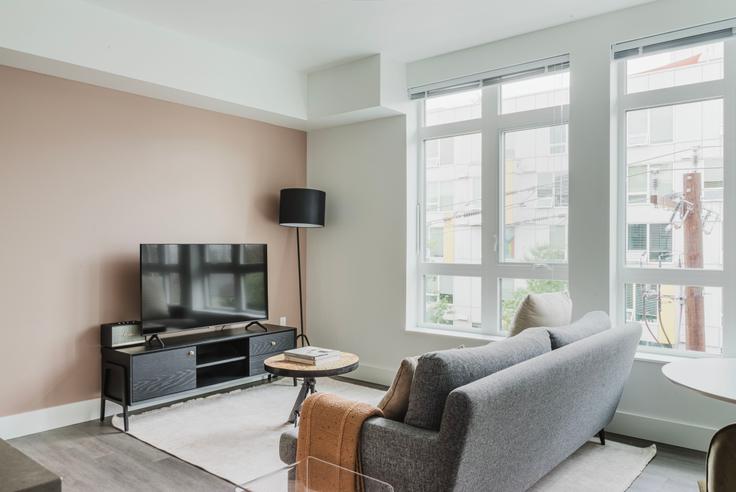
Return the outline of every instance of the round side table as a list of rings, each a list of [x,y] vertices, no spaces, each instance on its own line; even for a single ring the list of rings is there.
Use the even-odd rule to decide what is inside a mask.
[[[685,359],[667,364],[662,367],[662,374],[675,384],[694,390],[705,396],[731,403],[736,403],[736,362],[736,358],[701,358],[699,359]]]
[[[269,358],[264,361],[264,367],[267,372],[279,376],[298,378],[303,378],[303,383],[287,420],[291,423],[295,423],[302,404],[308,394],[316,392],[316,378],[335,376],[348,373],[356,369],[359,364],[359,357],[353,353],[342,352],[339,359],[317,365],[309,365],[285,360],[284,355],[280,354]]]

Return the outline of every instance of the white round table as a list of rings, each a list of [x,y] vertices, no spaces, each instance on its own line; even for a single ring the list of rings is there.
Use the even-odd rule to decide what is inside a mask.
[[[698,392],[705,396],[736,404],[736,358],[702,358],[698,359],[685,359],[666,364],[662,368],[663,375],[674,383]]]

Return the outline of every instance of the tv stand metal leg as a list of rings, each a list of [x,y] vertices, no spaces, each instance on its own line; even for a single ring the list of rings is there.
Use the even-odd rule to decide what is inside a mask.
[[[129,428],[128,407],[130,400],[129,386],[125,383],[123,394],[123,410],[124,430],[127,434]],[[124,372],[125,382],[130,381],[129,376],[127,368],[124,368]]]
[[[100,408],[100,422],[104,422],[106,401],[105,398],[106,391],[106,387],[107,371],[103,363],[103,367],[101,373],[101,392],[100,399],[101,403]]]

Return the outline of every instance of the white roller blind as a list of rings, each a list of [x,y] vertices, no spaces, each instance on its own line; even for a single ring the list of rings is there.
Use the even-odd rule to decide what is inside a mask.
[[[699,44],[703,44],[734,36],[736,32],[736,18],[717,22],[642,38],[614,44],[613,48],[613,58],[617,60],[639,56],[661,51],[670,50],[681,47]]]
[[[536,76],[557,71],[569,70],[569,55],[562,55],[554,57],[527,63],[512,66],[500,69],[492,70],[438,82],[409,88],[410,99],[420,99],[455,92],[459,92],[494,84]]]

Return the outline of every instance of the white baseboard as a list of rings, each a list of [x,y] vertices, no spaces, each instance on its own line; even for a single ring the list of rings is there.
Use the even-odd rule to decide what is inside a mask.
[[[395,375],[396,369],[389,369],[376,366],[366,365],[361,363],[355,371],[345,375],[345,377],[358,380],[387,386],[391,384]]]
[[[99,418],[100,399],[92,399],[58,406],[41,409],[18,414],[0,417],[0,439],[10,439],[75,424],[92,420]],[[112,402],[107,402],[106,415],[121,411],[120,407]]]
[[[707,451],[711,438],[718,429],[710,427],[679,421],[621,411],[617,411],[613,420],[605,429],[610,432],[701,451]]]

